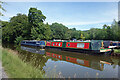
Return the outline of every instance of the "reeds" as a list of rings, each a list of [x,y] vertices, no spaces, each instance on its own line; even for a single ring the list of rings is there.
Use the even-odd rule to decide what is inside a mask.
[[[7,50],[9,49],[0,48],[2,51],[2,66],[4,67],[5,71],[7,74],[9,78],[43,78],[43,74],[42,74],[41,70],[38,69],[34,67],[30,64],[28,64],[22,61],[18,56],[19,55],[14,54],[14,52]]]

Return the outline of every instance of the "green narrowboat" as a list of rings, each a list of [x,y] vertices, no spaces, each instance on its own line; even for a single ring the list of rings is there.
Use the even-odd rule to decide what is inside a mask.
[[[60,48],[61,50],[65,50],[74,51],[86,53],[88,52],[95,53],[100,53],[111,52],[114,50],[109,48],[104,48],[104,45],[103,40],[98,40],[84,41],[69,41],[61,40],[59,41],[46,41],[46,47],[55,48]]]

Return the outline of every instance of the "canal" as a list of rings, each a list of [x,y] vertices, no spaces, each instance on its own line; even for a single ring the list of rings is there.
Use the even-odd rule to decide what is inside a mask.
[[[66,51],[62,51],[58,49],[54,49],[50,48],[46,49],[42,49],[38,47],[33,47],[23,46],[15,47],[14,45],[10,44],[11,45],[6,44],[6,46],[4,43],[3,47],[5,48],[9,48],[13,50],[17,50],[19,52],[18,54],[21,60],[25,62],[26,63],[32,64],[35,67],[41,70],[42,72],[42,74],[46,75],[46,77],[50,78],[54,78],[56,76],[62,78],[118,78],[118,69],[120,66],[120,59],[119,57],[111,56],[103,54],[98,54],[100,55],[94,54],[89,54],[73,52]]]

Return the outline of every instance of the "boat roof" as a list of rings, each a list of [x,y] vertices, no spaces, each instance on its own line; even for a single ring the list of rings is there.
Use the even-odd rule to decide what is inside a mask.
[[[40,41],[44,41],[42,40],[22,40],[25,41],[33,42]]]

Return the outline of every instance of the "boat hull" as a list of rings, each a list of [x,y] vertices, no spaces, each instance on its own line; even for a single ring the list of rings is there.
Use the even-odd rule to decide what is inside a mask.
[[[58,47],[47,46],[44,48],[53,48],[59,50],[67,51],[74,52],[84,53],[88,53],[92,54],[95,53],[93,54],[100,53],[101,53],[100,50],[91,50],[79,49],[68,48]]]

